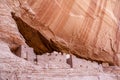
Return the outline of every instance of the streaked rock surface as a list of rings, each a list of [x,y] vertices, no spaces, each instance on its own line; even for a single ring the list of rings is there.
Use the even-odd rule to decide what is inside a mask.
[[[120,43],[119,45],[120,37],[120,9],[120,0],[0,0],[0,80],[64,80],[103,80],[120,80],[120,67],[114,66],[112,65],[116,65],[120,66]],[[54,65],[54,61],[49,63],[51,66],[47,69],[43,69],[43,66],[41,64],[37,65],[18,57],[13,54],[21,45],[25,45],[26,43],[33,48],[37,55],[46,53],[47,52],[57,51],[59,52],[73,54],[82,59],[75,58],[73,61],[75,63],[73,68],[68,68],[71,66],[61,64],[65,66],[58,65]],[[100,66],[103,61],[105,68]],[[75,66],[80,66],[80,68]],[[55,67],[51,69],[51,67]],[[80,65],[76,64],[79,63]]]
[[[50,1],[46,0],[40,0],[34,1],[30,0],[32,1],[28,1],[29,4],[35,13],[34,19],[32,20],[27,18],[27,16],[29,15],[25,14],[22,16],[23,20],[27,22],[27,23],[40,31],[48,40],[52,40],[54,44],[52,45],[57,46],[58,51],[66,52],[78,55],[79,56],[88,59],[99,61],[108,62],[111,64],[115,64],[119,65],[119,52],[120,54],[119,43],[120,39],[119,38],[120,33],[119,30],[119,26],[120,20],[119,22],[120,15],[119,17],[120,9],[120,1],[118,0],[72,0],[66,1],[68,0],[54,0]],[[65,48],[61,48],[61,45],[65,46],[63,47]],[[40,52],[38,51],[36,50],[36,52]]]
[[[24,44],[24,40],[19,32],[15,22],[11,15],[11,11],[13,11],[12,6],[13,8],[12,4],[13,6],[12,0],[11,1],[5,0],[0,0],[0,42],[3,41],[7,43],[8,45],[9,43],[9,48],[10,46],[11,50],[17,49],[16,48],[22,44]]]
[[[29,46],[33,47],[35,51],[37,54],[41,54],[47,52],[51,52],[55,50],[58,51],[75,54],[76,55],[83,58],[98,61],[107,62],[111,64],[112,65],[119,65],[120,63],[119,56],[120,58],[119,51],[120,53],[119,44],[119,34],[120,36],[119,29],[119,14],[120,10],[119,5],[120,1],[118,0],[107,0],[109,1],[103,0],[87,0],[89,1],[81,0],[68,0],[70,1],[64,0],[54,0],[50,1],[46,0],[40,0],[32,1],[34,0],[29,1],[25,0],[9,0],[11,1],[5,0],[3,1],[1,0],[1,12],[3,12],[1,15],[1,20],[5,22],[9,22],[10,25],[8,28],[7,33],[1,26],[1,32],[5,32],[6,36],[0,38],[3,39],[10,43],[14,43],[13,46],[17,45],[21,43],[22,45],[23,38],[21,41],[20,35],[18,32],[17,27],[18,25],[19,30],[25,39]],[[15,13],[17,19],[13,19],[16,20],[17,26],[11,17],[11,12]],[[8,32],[15,37],[13,41],[13,37],[8,38]],[[2,14],[5,15],[3,18]],[[13,27],[15,28],[11,27],[10,26],[15,26]],[[3,34],[5,33],[1,33],[1,35]],[[1,25],[2,27],[2,22]]]

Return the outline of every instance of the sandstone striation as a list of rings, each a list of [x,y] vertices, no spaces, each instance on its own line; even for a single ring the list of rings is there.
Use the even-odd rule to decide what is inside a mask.
[[[35,15],[31,16],[25,11],[21,10],[22,14],[21,17],[23,21],[30,25],[41,33],[47,40],[51,41],[54,50],[57,50],[62,52],[71,53],[83,58],[87,58],[86,59],[110,63],[112,65],[119,65],[119,51],[120,53],[119,44],[119,17],[120,7],[119,5],[120,1],[118,0],[108,0],[110,1],[102,0],[87,0],[89,1],[73,0],[68,1],[66,0],[56,0],[50,1],[46,0],[42,1],[43,0],[38,0],[36,1],[28,1],[29,6],[30,6],[35,13]],[[37,47],[33,49],[40,49],[35,51],[40,53],[41,49]],[[30,17],[28,18],[29,15]]]
[[[62,79],[69,80],[119,80],[120,78],[120,43],[119,45],[120,39],[120,4],[120,0],[0,0],[0,80],[64,80]]]
[[[13,18],[12,19],[11,13],[12,9],[10,8],[13,7],[9,5],[12,3],[8,3],[6,0],[2,1],[4,0],[0,0],[0,41],[4,41],[4,42],[9,44],[9,48],[10,46],[11,50],[15,50],[16,48],[22,44],[24,44],[24,39],[20,33],[19,32],[16,24]]]

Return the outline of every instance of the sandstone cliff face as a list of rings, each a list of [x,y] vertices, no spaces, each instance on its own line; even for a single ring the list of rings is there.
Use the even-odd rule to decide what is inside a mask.
[[[2,14],[4,14],[6,18],[4,18],[5,22],[7,22],[10,18],[10,20],[13,24],[12,26],[8,24],[7,23],[8,28],[7,32],[3,32],[5,31],[4,27],[0,29],[2,33],[1,34],[1,35],[6,34],[6,36],[0,36],[1,40],[11,44],[12,43],[17,45],[24,44],[24,40],[21,38],[19,33],[18,32],[17,27],[18,25],[19,30],[25,39],[29,46],[33,47],[36,53],[39,54],[46,52],[50,52],[54,50],[63,52],[70,53],[77,55],[77,56],[91,60],[99,61],[108,62],[111,64],[115,64],[119,65],[119,58],[120,56],[119,51],[120,53],[119,44],[119,16],[120,10],[119,5],[120,1],[118,0],[87,0],[89,1],[81,0],[54,0],[50,1],[46,0],[35,0],[37,1],[31,0],[14,0],[9,1],[7,0],[3,0],[5,1],[1,1],[1,10]],[[11,18],[11,12],[15,13],[16,17]],[[3,17],[1,14],[1,21]],[[7,14],[3,12],[7,11]],[[4,3],[8,5],[3,5]],[[14,18],[15,21],[11,21],[13,20]],[[15,24],[16,20],[17,25]],[[1,22],[1,26],[3,26],[2,24]],[[10,33],[10,35],[7,34]],[[16,27],[11,27],[14,26]]]
[[[19,32],[15,22],[11,15],[12,7],[14,7],[10,4],[12,4],[12,1],[2,0],[0,0],[0,43],[1,41],[7,43],[8,43],[9,47],[13,50],[15,49],[22,44],[24,44],[24,40]]]
[[[107,62],[112,65],[116,65],[120,66],[120,46],[119,42],[120,32],[119,28],[120,22],[120,0],[0,0],[0,80],[42,80],[40,79],[49,80],[64,80],[62,79],[69,80],[120,80],[120,68],[113,66],[107,66],[104,71],[102,66],[97,62]],[[46,58],[39,55],[40,59],[40,65],[36,65],[20,58],[14,55],[13,55],[12,51],[15,52],[19,46],[27,44],[31,47],[33,47],[36,54],[42,54],[48,52],[56,51],[65,53],[74,54],[80,57],[87,59],[87,60],[75,58],[74,62],[76,65],[80,64],[78,69],[74,68],[64,69],[43,69],[41,63],[41,56],[43,59]],[[50,61],[48,57],[49,64],[55,67],[55,63]],[[55,56],[54,59],[58,59]]]
[[[37,20],[35,21],[35,22],[30,22],[30,19],[29,22],[26,18],[22,19],[29,23],[27,24],[32,24],[36,29],[37,28],[39,28],[43,31],[41,31],[48,40],[51,39],[52,39],[55,45],[55,46],[60,44],[63,43],[65,47],[69,48],[67,50],[61,49],[59,50],[61,51],[70,53],[75,54],[81,57],[88,59],[100,61],[108,62],[112,64],[119,64],[119,51],[120,53],[119,44],[119,21],[120,5],[119,7],[120,1],[118,0],[86,0],[68,0],[70,1],[64,0],[54,0],[50,1],[46,0],[42,1],[43,0],[31,1],[28,1],[29,4],[35,13],[36,13],[34,18]],[[33,25],[36,22],[43,24],[41,25]],[[58,39],[59,37],[59,41]]]

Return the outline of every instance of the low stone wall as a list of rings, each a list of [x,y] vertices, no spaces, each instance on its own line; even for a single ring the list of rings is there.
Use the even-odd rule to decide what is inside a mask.
[[[78,64],[82,65],[82,66],[78,68],[59,68],[50,68],[42,69],[44,68],[40,65],[36,65],[19,57],[15,56],[10,50],[7,44],[1,43],[0,44],[0,62],[0,80],[120,80],[120,68],[118,67],[113,66],[114,68],[113,67],[112,71],[108,68],[110,68],[110,66],[106,69],[102,68],[102,65],[101,68],[97,70],[95,68],[95,64],[98,68],[98,66],[101,66],[95,62],[85,61],[87,60],[82,59],[78,59],[81,63]],[[87,68],[86,69],[86,65],[89,65],[89,67]],[[41,56],[49,56],[45,54]],[[42,57],[45,59],[47,59],[47,57]],[[62,66],[64,65],[60,64],[58,65],[62,65]],[[91,68],[88,68],[90,67],[91,65]],[[58,55],[60,56],[59,53]],[[68,63],[63,63],[66,64]],[[63,54],[62,56],[64,56]],[[74,58],[76,59],[76,57]],[[109,72],[110,70],[111,72]],[[53,59],[53,56],[52,57]],[[102,69],[104,70],[101,70]],[[106,70],[108,71],[105,71]]]

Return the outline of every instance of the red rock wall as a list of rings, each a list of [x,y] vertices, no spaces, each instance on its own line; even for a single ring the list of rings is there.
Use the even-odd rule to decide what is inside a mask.
[[[118,0],[74,0],[50,0],[39,0],[35,1],[29,1],[29,3],[33,10],[34,10],[39,21],[40,22],[46,26],[47,27],[42,27],[44,28],[49,27],[56,36],[61,38],[65,40],[68,44],[67,46],[69,47],[71,51],[74,51],[74,53],[82,57],[89,59],[101,61],[106,61],[112,63],[116,60],[118,61],[116,55],[117,54],[120,52],[119,47],[119,40],[117,36],[119,36],[118,28],[118,24],[119,20],[118,19],[120,11],[120,7],[119,5],[120,1]],[[47,31],[46,34],[47,36]]]
[[[10,4],[8,4],[12,9],[10,10],[18,14],[16,15],[21,15],[22,20],[27,23],[30,27],[32,27],[42,33],[44,37],[48,40],[52,41],[52,45],[59,49],[59,51],[66,52],[78,55],[79,56],[88,59],[100,61],[108,62],[112,64],[119,64],[119,56],[120,58],[119,51],[120,53],[119,44],[119,38],[120,34],[119,27],[119,22],[120,4],[119,6],[120,0],[70,0],[23,0],[19,0],[15,1],[11,0],[12,1],[5,0]],[[35,46],[37,50],[41,49]]]
[[[16,48],[22,44],[24,44],[24,40],[20,33],[19,32],[15,22],[11,15],[13,5],[14,6],[17,7],[17,5],[15,6],[14,2],[15,3],[17,4],[17,2],[16,1],[8,0],[3,0],[5,1],[1,0],[0,1],[0,42],[4,42],[8,44],[11,50],[15,50]]]

